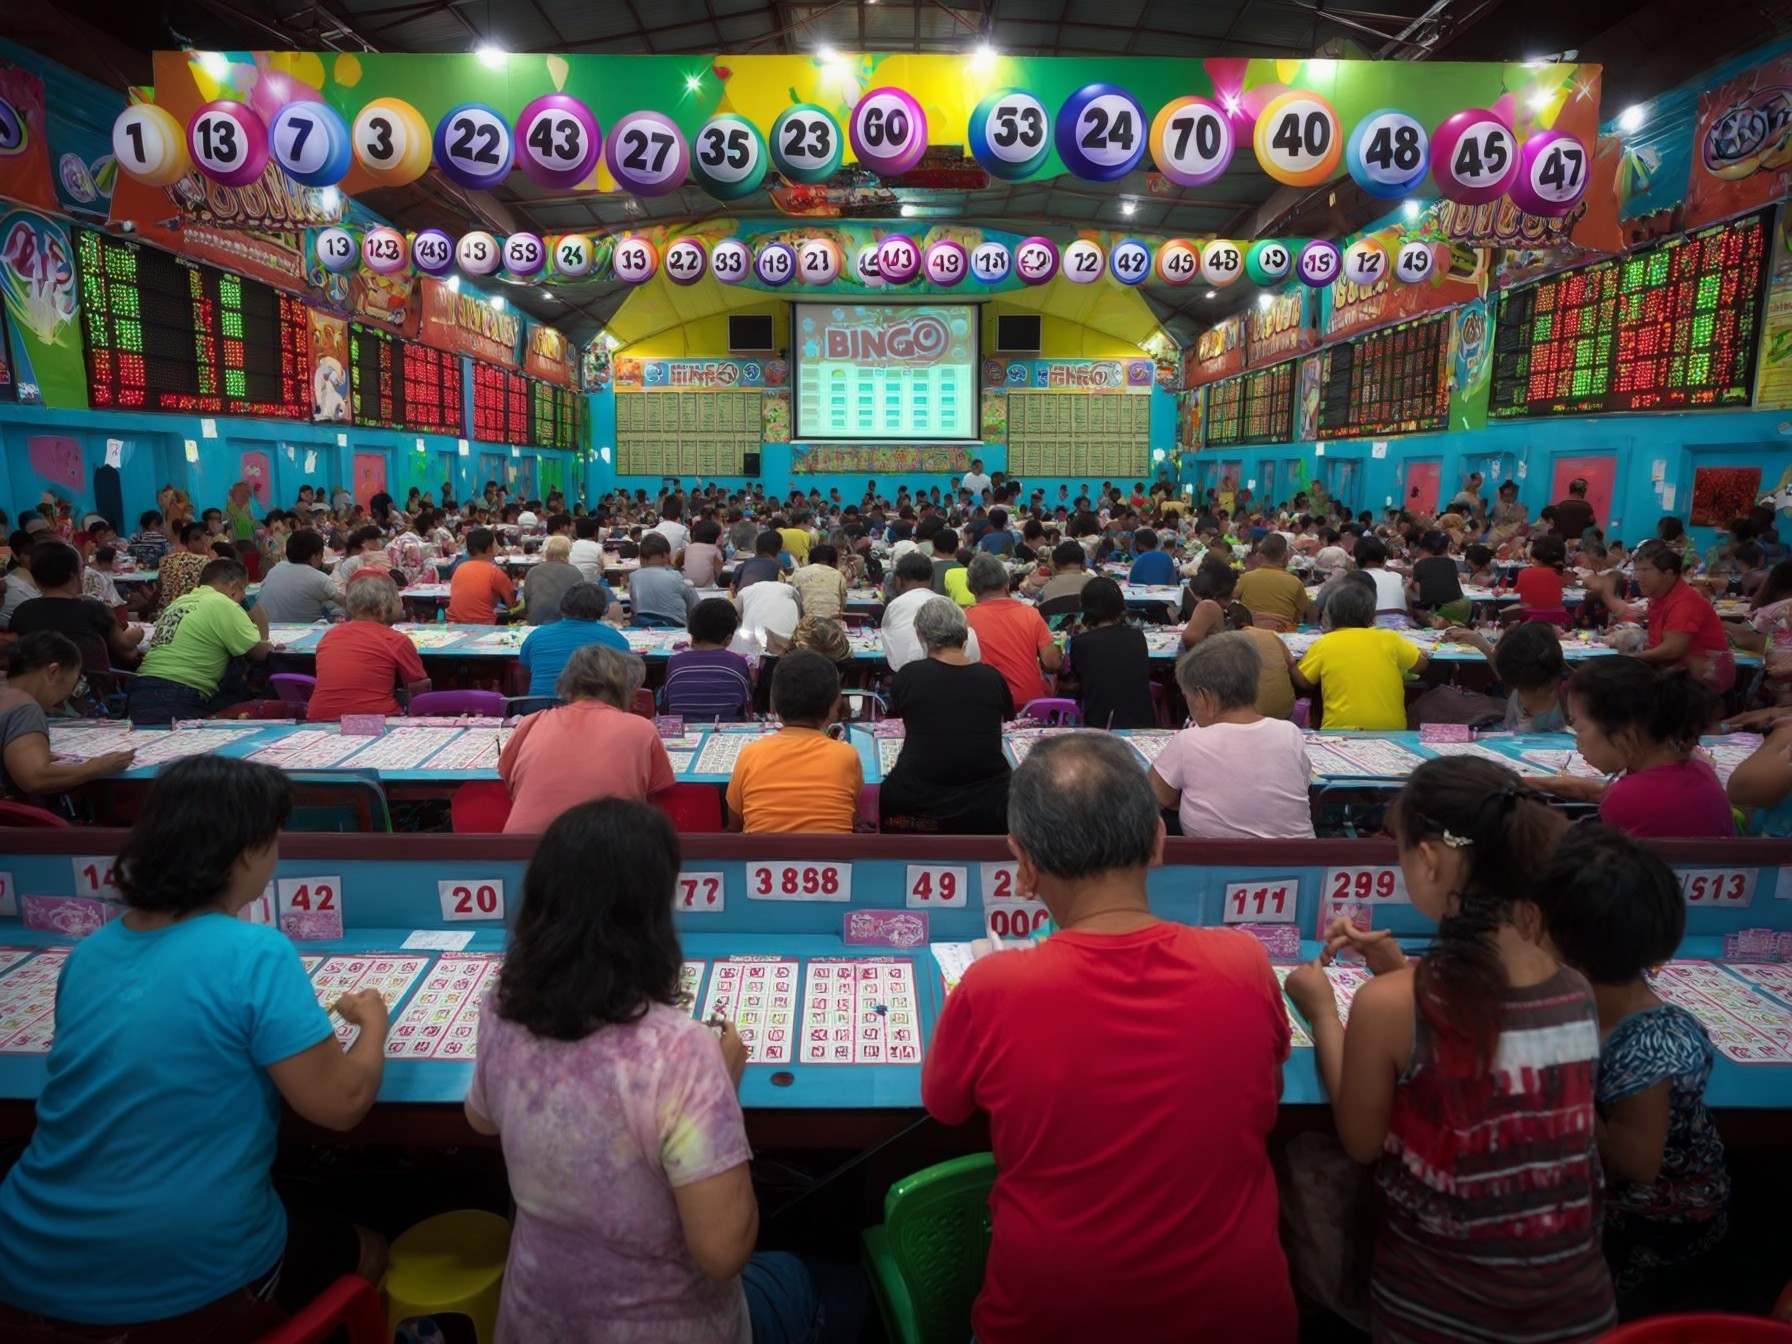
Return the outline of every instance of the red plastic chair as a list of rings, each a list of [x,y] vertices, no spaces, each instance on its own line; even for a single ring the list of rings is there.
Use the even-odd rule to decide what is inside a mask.
[[[421,693],[411,698],[408,711],[410,717],[443,716],[470,716],[502,718],[505,712],[505,697],[497,691],[467,690],[445,690]]]
[[[290,703],[309,703],[318,680],[313,676],[295,673],[278,673],[269,677],[269,685],[279,700]]]
[[[881,831],[881,785],[877,784],[862,785],[857,804],[857,813],[855,821],[855,831],[859,833],[875,833]]]
[[[0,827],[40,829],[69,828],[70,822],[50,811],[30,804],[8,801],[0,801]]]
[[[1081,709],[1073,699],[1050,697],[1029,701],[1020,711],[1020,716],[1035,719],[1049,726],[1082,726],[1083,720]]]
[[[630,707],[632,713],[651,719],[655,718],[657,713],[653,691],[643,686],[635,691]]]
[[[1548,623],[1564,629],[1572,627],[1573,617],[1563,608],[1548,609],[1533,608],[1518,612],[1521,621],[1538,621]]]
[[[1792,1344],[1792,1326],[1766,1319],[1719,1314],[1700,1313],[1651,1318],[1635,1322],[1602,1336],[1599,1344]]]
[[[386,1344],[390,1337],[374,1284],[356,1275],[344,1275],[280,1327],[259,1337],[254,1344],[319,1344],[338,1330],[346,1332],[348,1344]]]
[[[458,834],[477,833],[492,834],[501,833],[512,809],[512,800],[507,786],[500,781],[470,781],[461,785],[451,797],[451,824],[453,832]]]
[[[653,796],[649,801],[669,816],[678,834],[722,834],[726,829],[722,812],[721,791],[711,784],[681,783]]]

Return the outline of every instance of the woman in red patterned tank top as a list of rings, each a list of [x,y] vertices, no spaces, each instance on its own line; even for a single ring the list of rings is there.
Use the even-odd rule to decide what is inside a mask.
[[[1612,1285],[1601,1251],[1594,1087],[1600,1040],[1589,984],[1542,948],[1537,910],[1526,898],[1559,839],[1564,823],[1509,770],[1482,759],[1446,756],[1416,769],[1389,817],[1413,905],[1440,925],[1425,959],[1413,966],[1386,931],[1363,932],[1344,920],[1334,922],[1322,957],[1294,971],[1285,988],[1309,1023],[1343,1146],[1358,1162],[1376,1162],[1387,1218],[1371,1275],[1371,1324],[1376,1344],[1579,1344],[1599,1338],[1615,1321]],[[1348,943],[1364,952],[1375,977],[1356,994],[1347,1034],[1322,964]]]

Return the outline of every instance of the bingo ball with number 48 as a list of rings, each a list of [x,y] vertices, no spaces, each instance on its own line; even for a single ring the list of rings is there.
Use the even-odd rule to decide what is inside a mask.
[[[898,176],[911,170],[922,158],[928,143],[927,119],[921,103],[901,88],[881,87],[866,92],[855,105],[849,119],[850,143],[861,166],[884,177]]]
[[[1051,150],[1050,119],[1041,101],[1029,92],[1005,87],[989,94],[978,103],[970,118],[968,136],[973,157],[991,176],[1008,181],[1022,180],[1037,171],[1045,162]]]
[[[1432,244],[1416,240],[1403,243],[1398,251],[1394,264],[1394,279],[1400,283],[1413,284],[1420,283],[1430,278],[1435,268],[1436,258]]]
[[[1224,288],[1239,279],[1244,274],[1244,259],[1243,250],[1235,241],[1217,240],[1208,244],[1202,255],[1202,278],[1215,289]]]
[[[1394,109],[1383,109],[1371,113],[1357,124],[1346,146],[1346,163],[1351,177],[1368,193],[1381,199],[1393,199],[1405,196],[1422,182],[1429,169],[1429,138],[1424,127],[1416,118]]]
[[[454,266],[454,240],[441,229],[429,228],[416,233],[411,243],[412,260],[418,270],[427,275],[439,277],[448,273]]]
[[[1384,247],[1373,239],[1363,238],[1354,243],[1345,251],[1342,266],[1343,275],[1346,280],[1361,287],[1373,287],[1386,279],[1388,270],[1388,256]]]
[[[659,266],[659,255],[655,246],[649,239],[629,237],[621,240],[616,244],[612,260],[612,268],[617,278],[628,284],[641,284],[652,278]]]
[[[1584,194],[1588,183],[1588,154],[1578,140],[1564,132],[1545,130],[1533,134],[1524,144],[1519,156],[1520,170],[1509,191],[1513,202],[1525,213],[1546,217],[1559,217],[1568,214]]]
[[[205,176],[222,185],[236,187],[245,186],[259,178],[269,159],[267,129],[261,119],[247,104],[220,100],[209,103],[200,108],[188,125],[187,144],[190,157]]]
[[[115,161],[127,175],[150,186],[166,187],[180,180],[192,168],[185,135],[174,116],[156,104],[144,103],[130,106],[120,113],[114,124],[112,142]]]
[[[500,248],[496,239],[489,232],[473,231],[462,236],[456,247],[456,262],[462,272],[475,276],[490,276],[496,272],[502,260]]]
[[[324,270],[334,274],[343,274],[353,269],[359,258],[359,248],[353,235],[347,230],[340,227],[328,227],[319,232],[316,239],[316,252],[318,261]]]
[[[1251,281],[1261,287],[1279,283],[1288,277],[1293,267],[1294,252],[1286,242],[1271,239],[1254,242],[1248,249],[1246,255],[1246,274]]]
[[[794,249],[780,241],[763,245],[754,256],[754,273],[762,283],[772,286],[781,286],[787,283],[794,277],[797,266],[797,257]]]
[[[1149,247],[1138,239],[1127,238],[1116,244],[1109,255],[1109,270],[1114,279],[1127,286],[1135,286],[1143,282],[1151,273],[1151,253]]]
[[[1166,284],[1177,286],[1189,284],[1198,277],[1201,267],[1201,256],[1199,247],[1189,240],[1177,238],[1169,240],[1160,247],[1156,256],[1155,269],[1158,280]]]
[[[615,123],[604,149],[605,163],[620,189],[644,196],[659,196],[677,190],[687,178],[690,158],[688,145],[676,124],[659,112],[643,110],[627,114]]]
[[[886,282],[892,284],[905,284],[915,279],[920,269],[920,256],[918,247],[909,236],[895,233],[879,241],[877,253],[878,272]]]
[[[844,259],[840,249],[831,239],[823,238],[805,239],[797,248],[798,278],[801,283],[812,285],[827,285],[839,278],[844,264]]]
[[[517,232],[506,237],[502,249],[502,259],[505,270],[515,277],[527,279],[539,275],[545,268],[547,259],[545,242],[538,236],[529,232]]]
[[[403,235],[390,227],[378,227],[367,232],[362,242],[362,260],[365,268],[381,275],[393,274],[405,268],[409,262],[408,246]]]
[[[922,275],[929,283],[938,286],[950,286],[966,280],[968,271],[968,257],[964,248],[956,242],[948,239],[941,239],[929,244],[922,254]]]
[[[708,255],[702,243],[693,238],[682,238],[674,241],[667,247],[664,257],[664,266],[667,277],[676,284],[685,285],[693,284],[702,279],[708,267]]]
[[[985,242],[978,245],[970,255],[970,269],[972,277],[980,283],[993,284],[1007,279],[1013,270],[1013,255],[1004,244],[997,242]]]
[[[1101,247],[1094,242],[1084,239],[1079,239],[1069,244],[1063,251],[1061,259],[1062,274],[1074,284],[1088,284],[1100,279],[1105,269],[1106,257]]]
[[[600,122],[581,101],[562,93],[550,93],[534,99],[524,107],[516,123],[515,164],[534,182],[550,189],[571,190],[581,185],[591,176],[601,155],[603,140]]]
[[[1296,276],[1302,283],[1315,288],[1322,288],[1330,285],[1340,277],[1342,266],[1342,253],[1335,243],[1325,240],[1313,240],[1304,245],[1299,251],[1295,265]]]
[[[757,128],[743,117],[731,113],[711,117],[696,133],[692,149],[691,175],[698,185],[716,200],[735,200],[750,194],[760,188],[768,168],[767,147]]]
[[[1468,109],[1449,116],[1432,135],[1432,172],[1441,195],[1459,204],[1476,205],[1494,200],[1511,189],[1520,172],[1518,145],[1509,124],[1497,113],[1484,109]]]
[[[753,272],[753,256],[749,246],[740,239],[731,237],[723,239],[714,244],[710,253],[710,268],[718,282],[732,284],[744,283]]]
[[[1109,84],[1089,84],[1072,93],[1060,108],[1054,126],[1054,143],[1066,169],[1075,176],[1090,181],[1107,182],[1119,179],[1136,167],[1144,155],[1150,130],[1140,103],[1128,90]]]
[[[270,151],[283,172],[294,181],[309,187],[324,187],[339,183],[352,163],[352,152],[347,124],[334,108],[322,102],[300,101],[287,104],[276,113],[269,127]]]
[[[1049,239],[1038,235],[1023,240],[1015,250],[1015,273],[1025,283],[1031,285],[1041,285],[1050,281],[1058,272],[1059,256],[1057,246]]]

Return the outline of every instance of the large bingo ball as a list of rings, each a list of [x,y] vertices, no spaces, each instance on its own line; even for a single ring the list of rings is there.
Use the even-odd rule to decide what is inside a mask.
[[[397,98],[383,97],[369,101],[356,116],[350,129],[354,158],[361,169],[383,186],[403,186],[418,180],[430,167],[431,141],[429,129],[420,113],[408,103]]]
[[[435,228],[427,228],[417,233],[411,241],[411,258],[417,270],[433,277],[443,277],[452,270],[454,263],[454,241],[446,232]]]
[[[1101,278],[1106,266],[1106,257],[1101,246],[1089,240],[1079,239],[1070,243],[1062,252],[1061,261],[1062,272],[1069,281],[1076,284],[1089,284]]]
[[[486,190],[501,183],[508,175],[513,161],[514,149],[510,127],[496,110],[480,103],[463,103],[449,111],[436,126],[433,139],[434,159],[438,168],[455,183],[470,190]]]
[[[928,126],[925,111],[917,100],[903,89],[887,86],[867,91],[853,107],[848,123],[849,139],[860,166],[885,177],[899,176],[911,170],[920,161],[928,146]]]
[[[538,235],[525,231],[509,234],[503,241],[501,255],[504,268],[508,273],[520,279],[531,279],[542,273],[547,263],[547,253],[545,243]]]
[[[1289,276],[1293,268],[1294,254],[1289,245],[1281,240],[1265,239],[1252,243],[1246,253],[1246,274],[1253,283],[1263,287],[1278,284]]]
[[[1109,273],[1118,282],[1129,287],[1141,284],[1150,276],[1152,259],[1150,248],[1139,239],[1127,238],[1115,244],[1108,258]]]
[[[515,126],[515,164],[533,181],[546,188],[562,190],[576,189],[591,176],[602,153],[603,137],[600,123],[585,104],[564,93],[551,93],[536,98],[524,107]]]
[[[1559,217],[1569,213],[1587,190],[1590,163],[1586,149],[1572,136],[1554,129],[1534,133],[1525,143],[1519,155],[1520,169],[1510,188],[1511,199],[1525,213],[1546,217]]]
[[[784,242],[772,242],[759,247],[753,258],[753,269],[755,277],[763,284],[774,287],[781,287],[793,279],[797,269],[797,258],[795,250]]]
[[[404,236],[394,229],[382,226],[368,231],[362,241],[362,261],[365,268],[381,275],[391,275],[403,270],[409,263],[409,249]]]
[[[1041,100],[1026,91],[1006,87],[984,97],[973,111],[969,125],[969,142],[974,159],[992,176],[1009,182],[1026,178],[1043,166],[1051,150],[1050,119]]]
[[[1136,167],[1144,155],[1148,138],[1148,124],[1142,106],[1130,92],[1116,85],[1089,84],[1072,93],[1060,108],[1054,124],[1054,143],[1061,161],[1074,176],[1090,181],[1107,182],[1119,179]]]
[[[1261,111],[1253,128],[1253,150],[1264,172],[1277,181],[1290,186],[1314,186],[1331,178],[1341,160],[1345,144],[1338,115],[1326,98],[1309,90],[1291,90],[1275,96]]]
[[[904,234],[894,234],[884,237],[877,245],[877,271],[886,283],[901,285],[913,281],[920,272],[920,250],[911,238]]]
[[[643,110],[626,114],[614,124],[603,151],[605,163],[620,189],[642,196],[660,196],[674,191],[685,182],[689,167],[689,149],[681,131],[671,119],[656,111]]]
[[[779,173],[792,182],[812,184],[824,181],[838,171],[843,157],[843,139],[838,126],[827,110],[812,104],[800,103],[787,108],[772,124],[769,149],[773,165]]]
[[[187,147],[189,156],[205,176],[221,185],[235,187],[245,186],[259,178],[270,156],[266,126],[248,104],[220,100],[204,104],[193,117],[187,128]]]
[[[456,262],[461,271],[471,276],[484,277],[495,274],[503,260],[499,244],[493,235],[484,231],[474,231],[462,235],[456,247]]]
[[[700,240],[686,237],[675,240],[666,248],[663,260],[666,275],[674,283],[681,285],[691,285],[702,279],[708,268],[708,254]]]
[[[1231,122],[1216,104],[1204,97],[1191,95],[1175,99],[1159,110],[1150,127],[1150,145],[1154,164],[1162,175],[1180,186],[1201,186],[1219,177],[1229,167],[1235,150]]]
[[[720,240],[713,245],[710,251],[710,270],[718,282],[726,284],[742,284],[753,274],[753,255],[747,244],[738,238],[731,237]]]
[[[1467,109],[1454,114],[1438,126],[1432,137],[1432,173],[1441,195],[1459,204],[1476,205],[1497,199],[1511,188],[1520,173],[1519,149],[1512,129],[1500,115],[1488,109]]]
[[[341,227],[332,226],[319,231],[316,238],[315,247],[318,263],[324,270],[333,274],[343,274],[353,269],[359,260],[360,249],[352,233]]]
[[[1436,251],[1432,244],[1415,239],[1403,243],[1398,250],[1393,265],[1393,274],[1396,281],[1405,284],[1421,283],[1431,278],[1436,266]]]
[[[629,236],[617,242],[612,262],[613,272],[619,280],[632,285],[639,285],[652,278],[658,272],[659,258],[657,249],[650,239]]]
[[[692,153],[691,174],[696,183],[717,200],[735,200],[750,194],[761,186],[769,166],[767,145],[757,128],[743,117],[733,114],[723,114],[710,118],[697,132]]]
[[[1403,197],[1421,184],[1430,169],[1430,142],[1424,125],[1409,114],[1393,109],[1383,109],[1369,113],[1353,130],[1346,147],[1346,163],[1352,179],[1371,195],[1385,200]]]
[[[1162,283],[1174,286],[1183,286],[1191,283],[1198,278],[1201,268],[1201,255],[1199,246],[1187,239],[1173,238],[1164,243],[1158,250],[1155,262],[1156,277]]]
[[[277,164],[290,179],[303,185],[318,188],[334,185],[342,180],[352,163],[352,151],[348,126],[332,106],[318,101],[299,101],[286,104],[275,115],[269,127],[270,151]]]
[[[1342,263],[1342,273],[1345,280],[1360,287],[1371,288],[1387,279],[1389,268],[1389,259],[1386,249],[1372,238],[1363,238],[1353,243],[1345,250]]]
[[[166,187],[178,181],[188,173],[192,166],[185,135],[175,117],[155,103],[139,103],[126,108],[115,120],[112,135],[112,145],[115,161],[128,176],[149,186]]]
[[[939,287],[949,287],[964,281],[969,273],[969,256],[963,246],[951,239],[937,239],[923,250],[921,262],[922,277],[929,283]]]
[[[1336,244],[1328,240],[1315,239],[1302,246],[1296,256],[1295,269],[1296,278],[1309,287],[1320,288],[1329,286],[1339,278],[1342,270],[1342,253]]]
[[[1022,240],[1015,250],[1015,274],[1023,283],[1034,286],[1046,284],[1057,274],[1059,265],[1059,252],[1057,246],[1049,239],[1042,236],[1034,236]]]
[[[1227,240],[1215,240],[1204,247],[1202,255],[1202,278],[1214,289],[1223,288],[1237,281],[1244,273],[1244,250],[1238,243]]]
[[[844,257],[838,245],[830,238],[811,238],[801,242],[797,247],[798,277],[801,283],[820,286],[831,284],[840,277],[844,264]]]
[[[592,272],[596,259],[596,248],[589,235],[575,233],[560,236],[551,247],[553,270],[560,276],[567,279],[583,278]]]
[[[1013,255],[1005,244],[994,241],[986,241],[977,245],[970,253],[969,268],[972,278],[983,284],[996,284],[1009,278],[1013,270]]]

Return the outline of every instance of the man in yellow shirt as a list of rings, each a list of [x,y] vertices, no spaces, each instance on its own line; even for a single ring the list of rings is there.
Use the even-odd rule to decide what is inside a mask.
[[[1288,543],[1280,533],[1270,533],[1259,544],[1260,566],[1243,573],[1237,584],[1235,598],[1257,618],[1271,618],[1270,622],[1259,620],[1259,624],[1273,623],[1275,627],[1290,630],[1303,623],[1317,623],[1317,612],[1304,584],[1287,569]]]
[[[796,513],[787,520],[779,516],[772,520],[773,530],[777,531],[784,547],[795,565],[800,567],[807,562],[813,542],[807,526],[808,514]]]
[[[803,649],[781,655],[773,676],[772,707],[784,726],[780,731],[744,747],[738,755],[726,794],[730,828],[748,833],[852,833],[863,783],[862,765],[856,748],[825,736],[825,726],[832,720],[841,687],[838,668],[816,651]]]
[[[1327,730],[1389,731],[1406,729],[1405,674],[1422,672],[1429,662],[1426,654],[1397,631],[1373,627],[1377,600],[1372,588],[1351,575],[1328,600],[1325,617],[1329,629],[1289,673],[1297,689],[1309,691],[1318,686],[1322,703],[1322,727]]]

